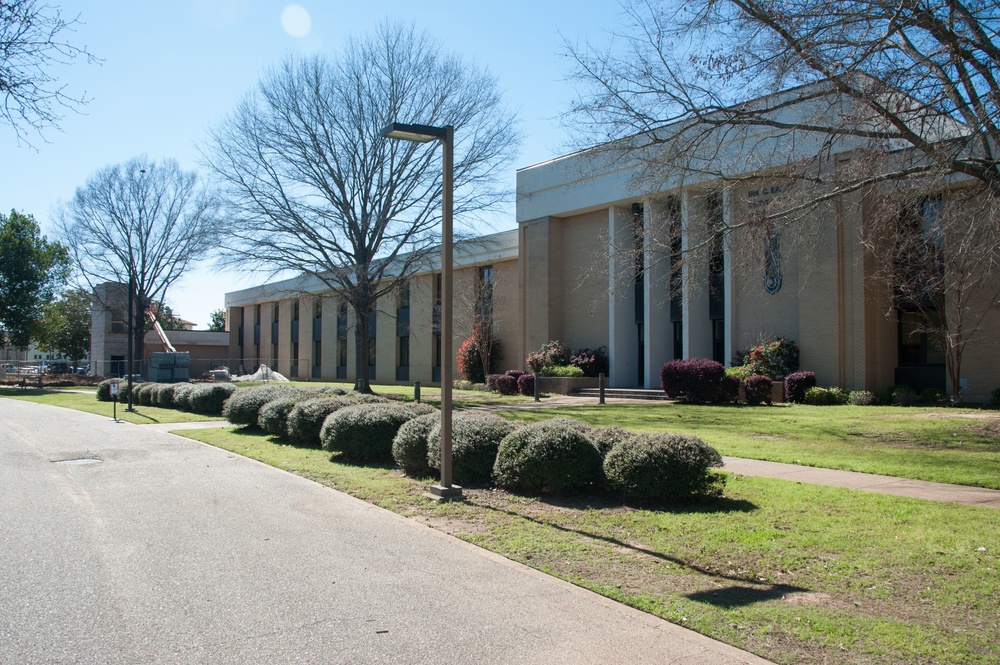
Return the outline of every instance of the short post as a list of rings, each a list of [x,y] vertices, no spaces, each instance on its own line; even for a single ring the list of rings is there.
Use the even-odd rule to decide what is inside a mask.
[[[38,379],[37,386],[40,390],[44,388],[43,378],[41,374],[39,374]]]
[[[605,404],[605,374],[600,372],[599,377],[599,404]]]
[[[420,393],[421,385],[417,380],[414,384],[414,399],[415,403],[419,404],[421,400],[421,391]]]
[[[533,376],[533,392],[534,402],[540,402],[540,391],[539,382],[537,372]]]

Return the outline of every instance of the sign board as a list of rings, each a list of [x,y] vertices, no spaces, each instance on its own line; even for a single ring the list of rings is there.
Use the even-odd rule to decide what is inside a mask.
[[[115,381],[110,384],[110,396],[117,396],[119,393],[119,382]]]

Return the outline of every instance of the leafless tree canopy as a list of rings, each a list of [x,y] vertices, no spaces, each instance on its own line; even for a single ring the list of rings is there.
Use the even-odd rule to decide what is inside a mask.
[[[216,251],[218,223],[216,201],[199,183],[196,172],[183,172],[174,160],[152,161],[143,156],[121,164],[105,167],[93,175],[61,212],[59,223],[62,240],[69,248],[79,272],[89,285],[110,281],[128,284],[130,275],[134,278],[136,346],[138,357],[142,357],[141,335],[145,328],[143,312],[146,307],[165,300],[169,289],[197,261],[208,257]]]
[[[430,249],[440,242],[441,174],[440,148],[434,143],[422,145],[380,137],[381,129],[391,121],[455,127],[455,224],[501,202],[507,194],[497,187],[497,178],[511,159],[518,139],[513,114],[503,105],[494,77],[444,52],[432,38],[409,27],[385,24],[372,35],[348,40],[336,56],[290,57],[265,75],[257,87],[214,132],[205,159],[224,186],[227,208],[226,265],[249,270],[310,274],[345,296],[357,315],[359,346],[376,299],[396,288],[395,280],[407,276],[424,263]],[[359,377],[367,376],[367,365],[359,363]]]
[[[12,125],[19,143],[30,144],[28,137],[32,133],[40,138],[45,127],[58,126],[64,110],[77,108],[87,102],[85,94],[75,95],[59,84],[53,70],[81,58],[93,63],[97,59],[83,47],[74,46],[65,37],[79,19],[65,20],[59,9],[33,0],[0,0],[0,92],[3,102],[0,106],[0,121]]]
[[[726,141],[741,140],[743,169],[756,151],[761,163],[773,163],[774,154],[788,154],[787,174],[830,185],[831,177],[820,166],[833,150],[850,148],[880,155],[895,153],[893,160],[879,159],[876,170],[837,175],[834,190],[845,191],[883,180],[944,172],[974,177],[995,195],[1000,189],[997,148],[1000,143],[1000,84],[997,79],[1000,50],[995,43],[1000,20],[997,2],[893,1],[835,2],[828,0],[773,1],[731,0],[635,0],[624,6],[631,25],[609,49],[569,46],[582,94],[568,117],[591,128],[590,139],[611,140],[634,136],[633,146],[670,142],[671,149],[658,151],[659,163],[649,163],[651,178],[681,166],[722,178],[729,174],[713,159]],[[788,149],[797,142],[810,142],[811,160],[800,150]],[[754,130],[769,129],[770,140],[756,144]],[[912,148],[910,159],[898,158],[900,148]]]
[[[601,144],[594,154],[629,162],[636,170],[637,189],[655,194],[692,181],[713,181],[715,187],[734,187],[765,174],[780,193],[728,219],[725,227],[691,240],[682,260],[688,262],[700,250],[705,261],[720,231],[758,248],[780,231],[807,237],[825,207],[849,193],[860,192],[869,208],[864,217],[863,240],[879,267],[870,278],[888,288],[887,309],[919,310],[925,331],[934,336],[945,354],[957,395],[963,349],[975,336],[986,312],[997,304],[1000,203],[1000,48],[997,44],[1000,2],[973,0],[867,0],[856,2],[817,0],[623,0],[628,25],[607,48],[567,45],[581,93],[566,119],[590,129],[585,140]],[[933,223],[911,213],[947,191]],[[659,241],[662,256],[668,256],[668,235]],[[849,159],[831,159],[837,153],[849,153]],[[741,256],[764,256],[751,250]]]

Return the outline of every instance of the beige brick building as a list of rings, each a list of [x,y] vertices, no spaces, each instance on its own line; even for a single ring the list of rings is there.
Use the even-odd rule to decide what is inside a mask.
[[[815,371],[821,386],[876,390],[899,384],[950,391],[943,356],[926,334],[912,334],[912,314],[893,307],[891,286],[874,279],[874,266],[860,239],[868,204],[860,193],[835,200],[810,212],[799,232],[783,231],[759,239],[734,233],[714,243],[708,230],[740,218],[750,208],[781,194],[786,185],[772,173],[794,155],[775,153],[775,164],[755,162],[754,169],[726,183],[687,175],[652,192],[638,190],[634,172],[600,150],[578,152],[517,171],[517,230],[485,237],[480,244],[456,248],[455,350],[471,330],[477,285],[485,278],[493,282],[495,332],[503,344],[501,369],[524,368],[525,355],[552,339],[574,348],[608,347],[611,386],[659,388],[661,365],[674,358],[708,357],[729,365],[734,355],[768,337],[783,336],[799,343],[802,369]],[[227,294],[231,367],[252,371],[260,361],[293,378],[354,380],[355,350],[352,315],[338,296],[307,280],[287,280]],[[436,382],[440,377],[434,314],[439,268],[413,275],[407,296],[379,304],[368,349],[372,380],[377,383]],[[989,301],[978,305],[984,317],[980,333],[967,347],[960,381],[968,401],[985,401],[1000,382],[1000,311]],[[829,169],[845,168],[853,157],[850,144],[828,154]],[[715,157],[740,167],[751,161],[730,144]],[[814,143],[799,140],[794,151],[819,150]],[[941,192],[942,205],[948,206],[949,192]]]

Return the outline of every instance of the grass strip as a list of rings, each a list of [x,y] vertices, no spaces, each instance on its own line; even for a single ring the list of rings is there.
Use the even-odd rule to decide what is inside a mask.
[[[742,407],[652,403],[648,405],[612,405],[503,411],[498,414],[529,423],[560,416],[574,419],[596,426],[614,425],[641,432],[672,432],[697,435],[724,455],[996,489],[1000,489],[1000,412],[979,410],[882,407],[817,407],[801,405]]]
[[[355,466],[330,461],[328,452],[282,445],[258,432],[228,428],[177,433],[288,470],[430,525],[535,568],[780,663],[996,663],[1000,625],[1000,511],[761,478],[730,477],[723,500],[654,509],[624,505],[604,497],[579,498],[521,497],[490,489],[471,489],[466,503],[437,505],[421,497],[427,482],[403,477],[398,470]]]

